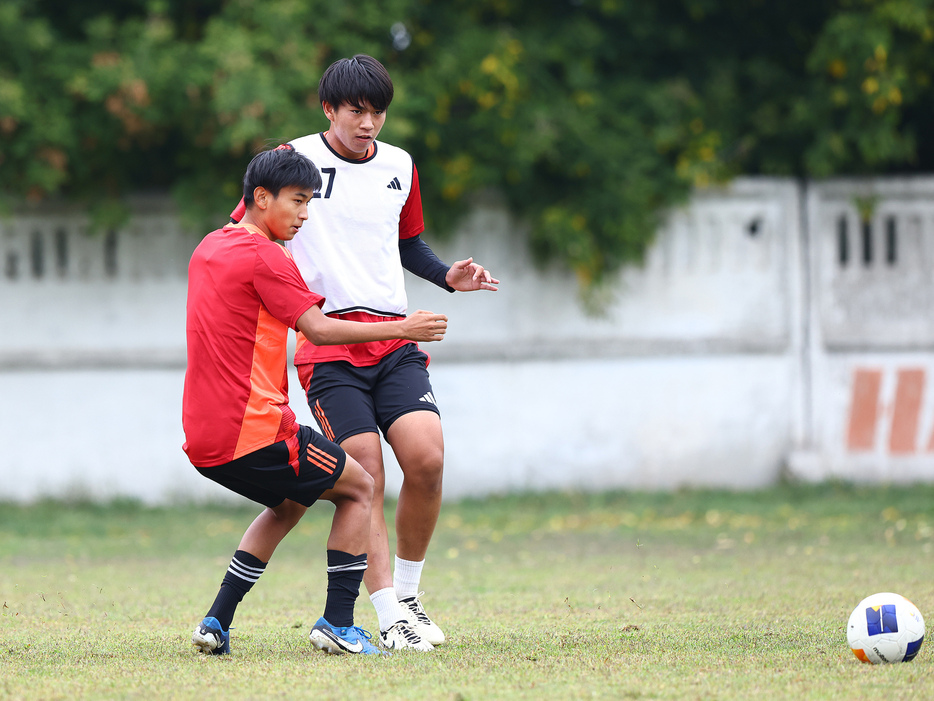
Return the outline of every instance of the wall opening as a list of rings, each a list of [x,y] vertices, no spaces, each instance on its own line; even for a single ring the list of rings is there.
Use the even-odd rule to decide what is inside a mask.
[[[886,261],[888,265],[893,266],[897,263],[897,227],[895,216],[889,216],[886,221],[886,234],[885,238],[886,246]]]
[[[32,277],[36,279],[40,279],[44,277],[46,268],[45,253],[45,242],[41,232],[37,230],[32,232],[30,239],[30,266]]]
[[[848,230],[848,222],[845,214],[839,217],[837,221],[837,241],[838,261],[841,267],[845,267],[849,264],[850,252]]]
[[[862,260],[864,266],[868,267],[872,264],[873,250],[872,225],[870,221],[862,221],[861,234]]]

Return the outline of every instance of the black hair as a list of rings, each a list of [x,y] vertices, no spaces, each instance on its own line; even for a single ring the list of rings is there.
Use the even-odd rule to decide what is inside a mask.
[[[313,192],[319,191],[322,185],[322,179],[318,169],[310,159],[294,150],[293,146],[286,144],[274,149],[260,152],[250,161],[243,179],[243,195],[244,203],[248,208],[253,204],[254,198],[253,194],[256,187],[263,187],[276,198],[285,187],[295,187]]]
[[[375,109],[383,111],[388,108],[393,98],[393,83],[386,68],[376,59],[364,54],[357,54],[350,58],[340,59],[329,66],[321,77],[318,88],[318,97],[322,105],[326,102],[336,109],[344,104],[360,107],[367,103]]]

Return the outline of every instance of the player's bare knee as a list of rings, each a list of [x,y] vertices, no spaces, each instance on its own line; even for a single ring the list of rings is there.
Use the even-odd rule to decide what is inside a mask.
[[[372,463],[369,466],[356,461],[355,459],[348,455],[347,459],[348,464],[352,461],[359,467],[361,472],[371,479],[374,493],[381,495],[385,488],[385,474],[383,468],[382,462]]]
[[[375,479],[354,460],[348,456],[344,471],[342,478],[347,478],[347,482],[343,491],[349,499],[366,505],[369,509],[373,500],[375,488]]]
[[[403,474],[403,483],[405,487],[415,489],[421,492],[433,493],[440,491],[442,487],[443,471],[443,463],[439,460],[420,463],[416,466],[410,466]]]
[[[365,472],[363,472],[359,493],[359,501],[364,502],[368,509],[371,507],[375,493],[375,482],[372,476]]]
[[[278,522],[284,526],[290,528],[297,524],[304,514],[307,509],[305,506],[289,499],[285,499],[282,503],[275,507],[268,509]]]

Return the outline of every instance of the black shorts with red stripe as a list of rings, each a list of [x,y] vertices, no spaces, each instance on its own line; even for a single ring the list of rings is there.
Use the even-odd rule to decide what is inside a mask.
[[[313,364],[310,373],[298,373],[308,379],[305,388],[309,406],[323,434],[338,444],[351,436],[363,433],[381,431],[384,436],[396,419],[410,412],[426,410],[439,414],[427,369],[428,356],[414,344],[410,343],[390,353],[373,366],[357,367],[345,361],[333,361]]]
[[[340,447],[309,427],[300,425],[298,433],[286,440],[275,443],[222,465],[196,469],[204,476],[238,494],[268,507],[274,507],[289,499],[309,507],[320,498],[321,494],[335,485],[343,471],[347,455]]]

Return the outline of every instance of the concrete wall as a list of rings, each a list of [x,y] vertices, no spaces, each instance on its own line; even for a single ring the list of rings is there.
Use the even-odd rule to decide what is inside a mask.
[[[698,193],[688,206],[670,213],[643,265],[624,269],[601,317],[584,315],[573,277],[556,269],[538,270],[529,261],[520,225],[494,204],[477,210],[451,243],[429,242],[449,262],[472,255],[503,281],[499,293],[448,294],[423,281],[409,278],[410,307],[447,312],[452,324],[445,342],[426,346],[445,428],[447,498],[531,489],[671,488],[684,485],[748,488],[771,484],[787,469],[803,479],[845,478],[867,481],[910,481],[934,476],[934,397],[924,391],[927,374],[934,369],[934,332],[927,322],[934,249],[934,180],[844,181],[804,185],[791,180],[747,179],[724,190]],[[181,450],[180,401],[184,367],[185,265],[198,237],[184,233],[162,200],[135,200],[133,219],[124,230],[87,236],[81,212],[24,212],[0,223],[0,466],[0,499],[30,500],[43,495],[132,496],[148,501],[224,498],[223,491],[194,473]],[[312,422],[293,371],[290,395],[301,421]],[[855,196],[875,204],[868,228],[859,217]],[[398,489],[399,472],[389,456],[389,490]]]
[[[808,431],[789,458],[791,473],[812,480],[836,478],[865,482],[910,482],[934,480],[934,396],[926,387],[926,378],[934,372],[934,196],[934,180],[927,178],[843,180],[809,186],[805,205],[810,244],[808,260],[809,294],[806,301],[809,335],[806,354]]]

